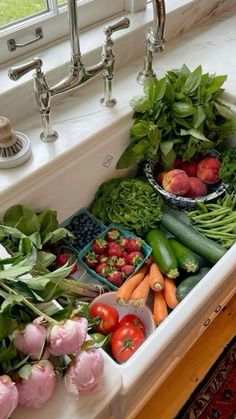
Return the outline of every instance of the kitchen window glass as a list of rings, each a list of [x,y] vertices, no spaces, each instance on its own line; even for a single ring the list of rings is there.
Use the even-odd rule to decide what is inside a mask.
[[[67,0],[0,0],[0,64],[41,48],[52,42],[68,35],[68,25],[67,4]],[[77,5],[79,9],[78,18],[79,27],[82,29],[98,22],[124,14],[127,9],[130,10],[135,7],[135,2],[139,5],[141,0],[77,0]],[[26,46],[17,48],[12,51],[11,42],[13,38],[16,44],[24,44],[36,38],[38,27],[43,35],[40,39]]]

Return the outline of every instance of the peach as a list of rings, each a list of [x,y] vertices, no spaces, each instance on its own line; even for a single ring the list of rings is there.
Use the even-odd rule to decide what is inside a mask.
[[[184,171],[177,169],[173,169],[165,174],[163,178],[162,185],[162,186],[166,191],[176,195],[185,195],[187,192],[190,186],[189,179],[187,175]]]
[[[160,173],[156,175],[155,179],[159,185],[162,185],[162,182],[164,177],[167,172],[168,171],[164,171],[160,172]]]
[[[198,160],[193,160],[191,161],[186,161],[179,164],[178,169],[185,171],[188,176],[191,177],[197,177],[197,173],[199,162]]]
[[[185,196],[191,198],[193,198],[207,195],[207,189],[206,185],[198,178],[196,177],[189,177],[190,187],[188,191]]]
[[[221,164],[221,163],[218,159],[211,157],[207,157],[199,162],[197,173],[197,177],[203,181],[205,183],[210,184],[214,184],[218,182],[219,182],[219,171]]]

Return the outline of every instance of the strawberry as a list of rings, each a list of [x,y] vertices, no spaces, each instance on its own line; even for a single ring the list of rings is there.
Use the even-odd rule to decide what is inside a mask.
[[[111,256],[121,257],[123,253],[122,247],[118,244],[114,242],[110,242],[108,245],[108,255]]]
[[[142,262],[144,255],[139,251],[135,251],[130,253],[126,256],[126,263],[130,265],[135,265],[135,266]]]
[[[90,252],[86,255],[85,255],[84,259],[83,259],[85,263],[86,263],[89,268],[94,268],[98,263],[98,258],[95,252]]]
[[[110,270],[110,269],[107,263],[105,262],[100,262],[95,268],[95,270],[97,274],[102,276],[105,277],[107,276]]]
[[[109,242],[114,241],[120,238],[120,234],[118,230],[114,228],[113,228],[107,232],[106,236],[106,240]]]
[[[125,265],[125,263],[126,263],[124,258],[122,256],[120,259],[119,257],[116,261],[115,265],[117,269],[121,270],[121,267]]]
[[[107,277],[107,280],[113,284],[117,286],[120,286],[121,285],[123,281],[122,282],[123,277],[122,279],[122,274],[116,270],[115,270],[111,272],[110,272]]]
[[[95,253],[99,254],[103,254],[107,249],[107,242],[104,238],[100,238],[96,240],[95,240],[92,245],[92,249]]]
[[[107,258],[107,262],[110,267],[112,267],[116,266],[117,258],[116,256],[110,256]]]
[[[121,273],[123,273],[126,278],[130,276],[134,271],[135,268],[134,265],[125,265],[121,267]]]
[[[72,259],[76,259],[72,255],[64,253],[60,253],[62,254],[58,254],[56,258],[56,262],[58,266],[62,266],[68,262],[70,264],[72,263]],[[74,263],[70,272],[68,275],[71,275],[77,272],[78,268],[76,263],[74,261]]]
[[[137,239],[127,238],[125,242],[124,248],[129,252],[140,251],[142,243],[142,241],[141,239]]]

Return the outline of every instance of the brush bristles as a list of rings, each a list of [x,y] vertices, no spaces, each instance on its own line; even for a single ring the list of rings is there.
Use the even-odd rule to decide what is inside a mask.
[[[6,146],[0,145],[0,157],[3,158],[7,158],[12,157],[19,153],[23,147],[23,143],[21,139],[19,138],[17,138],[16,142],[10,146]]]

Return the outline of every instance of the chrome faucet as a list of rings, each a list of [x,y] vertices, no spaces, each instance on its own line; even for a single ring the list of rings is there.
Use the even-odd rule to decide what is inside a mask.
[[[144,59],[144,66],[142,71],[137,75],[137,80],[140,84],[144,84],[146,80],[151,80],[157,78],[153,70],[153,54],[163,52],[164,48],[165,40],[164,36],[165,28],[166,15],[165,6],[165,0],[152,0],[153,7],[154,21],[154,28],[150,27],[146,30],[145,35],[146,51]]]
[[[113,32],[130,27],[130,21],[126,16],[113,25],[107,26],[104,30],[105,38],[102,49],[101,61],[95,65],[88,67],[83,64],[80,49],[79,36],[78,29],[76,0],[67,0],[69,22],[71,53],[71,58],[68,71],[68,75],[62,80],[53,86],[49,87],[44,73],[42,70],[43,61],[37,57],[26,63],[20,66],[16,66],[9,69],[8,75],[13,80],[17,80],[30,71],[35,70],[33,75],[34,79],[34,90],[37,102],[42,119],[43,127],[43,131],[40,135],[41,140],[45,142],[54,142],[58,137],[58,133],[54,131],[51,125],[51,98],[54,96],[64,92],[69,91],[82,85],[94,77],[99,73],[103,71],[104,85],[104,97],[100,100],[103,106],[111,107],[116,104],[116,100],[112,94],[112,85],[114,70],[115,56],[113,52],[113,42],[111,37]]]

